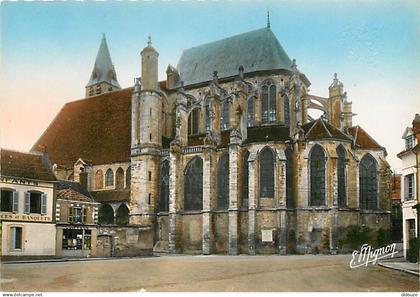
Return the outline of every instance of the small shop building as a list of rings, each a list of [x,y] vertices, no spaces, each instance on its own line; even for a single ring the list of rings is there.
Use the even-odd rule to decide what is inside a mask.
[[[87,190],[79,183],[70,181],[65,181],[59,180],[58,185],[56,211],[56,217],[57,237],[56,244],[57,256],[66,257],[93,257],[97,256],[96,246],[97,244],[97,230],[98,208],[100,203],[94,201]]]

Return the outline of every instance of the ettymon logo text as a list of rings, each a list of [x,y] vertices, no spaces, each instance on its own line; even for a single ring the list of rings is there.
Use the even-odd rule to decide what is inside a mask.
[[[370,263],[375,264],[378,260],[389,257],[393,258],[396,253],[397,255],[396,244],[394,243],[377,249],[373,249],[369,244],[365,244],[361,247],[360,251],[354,250],[352,254],[352,259],[350,262],[350,268],[355,268],[363,266],[367,266]]]

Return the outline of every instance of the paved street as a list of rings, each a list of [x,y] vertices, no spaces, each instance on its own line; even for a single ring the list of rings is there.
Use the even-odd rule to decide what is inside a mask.
[[[3,291],[138,291],[142,289],[149,291],[418,291],[419,287],[418,277],[376,266],[365,267],[354,269],[350,269],[348,264],[350,259],[350,255],[329,256],[317,255],[287,256],[170,256],[158,258],[146,258],[103,260],[79,262],[46,263],[28,264],[1,264],[1,285]]]

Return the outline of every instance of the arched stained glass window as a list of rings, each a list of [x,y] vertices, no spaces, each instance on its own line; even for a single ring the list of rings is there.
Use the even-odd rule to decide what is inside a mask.
[[[95,188],[98,189],[102,189],[103,187],[104,181],[103,172],[102,170],[98,170],[97,172],[96,170],[95,177]]]
[[[210,98],[206,98],[205,103],[205,117],[206,115],[205,121],[206,127],[206,131],[209,131],[211,128],[211,102]]]
[[[229,156],[225,153],[219,160],[217,167],[217,208],[225,210],[229,208]]]
[[[367,154],[361,159],[359,166],[359,177],[360,205],[360,209],[364,209],[373,210],[377,209],[377,168],[375,159],[369,154]]]
[[[270,81],[266,81],[262,87],[261,88],[261,94],[262,104],[261,115],[262,123],[264,124],[271,123],[275,123],[276,121],[276,86]]]
[[[325,156],[323,148],[319,145],[315,145],[312,149],[310,155],[310,205],[313,206],[321,206],[325,205]]]
[[[242,194],[242,207],[248,207],[249,195],[249,167],[248,162],[249,156],[250,154],[248,150],[246,150],[243,155],[243,160],[242,164],[243,172]]]
[[[165,160],[161,165],[160,174],[160,193],[158,209],[160,211],[168,211],[169,209],[169,161]]]
[[[253,97],[249,99],[247,105],[248,112],[247,115],[247,126],[249,127],[253,127],[255,124],[255,101]]]
[[[287,95],[284,95],[284,121],[286,125],[290,125],[290,114],[289,99]]]
[[[347,205],[346,204],[346,179],[345,175],[346,159],[346,153],[344,148],[342,145],[338,146],[336,151],[338,156],[337,163],[337,171],[338,193],[338,206],[342,207]]]
[[[223,102],[221,108],[221,130],[228,130],[230,127],[230,104],[227,100]]]
[[[202,210],[203,203],[202,199],[203,185],[203,162],[200,157],[196,157],[188,163],[185,171],[184,182],[184,210]]]
[[[274,198],[274,175],[275,161],[273,152],[267,146],[260,152],[259,163],[259,172],[260,194],[260,198]]]
[[[113,186],[114,184],[114,174],[112,170],[113,169],[109,169],[106,171],[105,180],[105,186]]]
[[[200,109],[198,108],[194,108],[190,113],[188,120],[188,135],[194,135],[199,133],[199,127]]]
[[[286,160],[286,206],[290,208],[294,207],[293,194],[293,183],[292,162],[292,151],[289,147],[285,150]]]
[[[117,169],[116,174],[116,189],[123,189],[124,187],[124,171],[121,167]]]

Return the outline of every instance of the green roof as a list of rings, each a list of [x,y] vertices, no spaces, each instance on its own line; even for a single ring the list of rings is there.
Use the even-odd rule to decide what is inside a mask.
[[[219,78],[225,78],[234,76],[238,74],[238,69],[242,64],[245,73],[257,71],[277,70],[280,69],[291,70],[292,62],[289,57],[280,44],[271,29],[267,28],[260,29],[237,35],[224,39],[188,49],[184,50],[177,66],[181,81],[183,81],[185,86],[204,82],[212,80],[213,72],[217,70]]]

